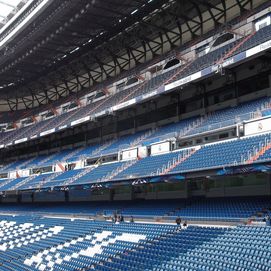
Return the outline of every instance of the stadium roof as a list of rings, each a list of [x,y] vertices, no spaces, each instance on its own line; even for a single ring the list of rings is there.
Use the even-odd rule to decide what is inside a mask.
[[[0,34],[2,34],[4,30],[5,29],[18,17],[20,16],[22,12],[33,0],[0,0]]]
[[[2,26],[8,21],[8,15],[14,11],[19,3],[20,3],[20,0],[4,0],[0,1],[0,18]]]
[[[0,26],[1,28],[8,22],[10,18],[8,17],[13,17],[13,15],[15,15],[19,9],[18,8],[19,3],[21,3],[21,0],[1,0],[0,3],[0,21],[1,25]]]

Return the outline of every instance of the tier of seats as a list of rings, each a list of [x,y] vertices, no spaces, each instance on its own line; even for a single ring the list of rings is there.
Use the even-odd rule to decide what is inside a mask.
[[[263,161],[267,161],[271,159],[270,153],[271,149],[267,142],[271,142],[271,133],[258,135],[208,144],[199,148],[187,150],[186,149],[174,151],[164,154],[148,156],[144,158],[127,162],[120,161],[102,164],[98,163],[92,166],[80,169],[70,170],[58,173],[51,178],[51,174],[43,174],[21,179],[22,178],[10,179],[0,179],[0,191],[14,190],[14,183],[16,186],[16,190],[72,185],[89,184],[112,181],[126,180],[144,177],[156,176],[195,171],[219,168],[230,166],[243,165]]]
[[[189,226],[181,230],[177,230],[175,225],[150,224],[142,223],[126,223],[114,224],[109,222],[38,217],[39,216],[18,216],[14,217],[0,215],[0,267],[2,271],[32,271],[36,270],[45,271],[88,270],[92,269],[104,271],[111,270],[132,270],[137,271],[142,270],[181,270],[185,271],[196,270],[261,270],[266,271],[270,270],[270,264],[271,252],[268,245],[271,235],[271,227],[240,226],[236,227],[209,227]]]

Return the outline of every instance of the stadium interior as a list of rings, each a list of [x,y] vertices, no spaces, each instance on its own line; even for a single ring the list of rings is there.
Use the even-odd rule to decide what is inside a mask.
[[[271,271],[271,4],[269,0],[53,0],[1,0],[0,5],[0,271],[85,271],[90,270],[111,271],[195,271],[238,270]]]

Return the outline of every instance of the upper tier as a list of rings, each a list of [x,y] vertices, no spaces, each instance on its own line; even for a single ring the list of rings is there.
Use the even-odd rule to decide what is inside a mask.
[[[150,98],[169,91],[173,91],[176,87],[180,87],[188,83],[210,75],[220,70],[222,66],[229,66],[251,56],[269,48],[270,44],[266,44],[258,48],[258,44],[263,44],[271,39],[271,25],[268,25],[255,32],[253,32],[244,37],[237,39],[237,38],[223,46],[212,50],[203,56],[199,55],[194,59],[188,59],[172,68],[161,73],[158,73],[153,77],[149,79],[145,78],[134,86],[118,90],[115,94],[107,94],[100,100],[91,101],[85,105],[79,105],[79,108],[73,110],[65,113],[57,114],[52,118],[44,120],[43,118],[35,118],[33,123],[14,130],[1,133],[0,144],[2,147],[23,142],[32,139],[52,133],[56,132],[65,128],[89,121],[100,116],[125,108],[143,100]]]

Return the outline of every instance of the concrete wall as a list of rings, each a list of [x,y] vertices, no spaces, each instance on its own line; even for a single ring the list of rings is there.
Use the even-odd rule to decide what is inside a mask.
[[[65,202],[65,192],[59,191],[54,191],[50,192],[40,192],[34,193],[34,201],[37,202]]]

